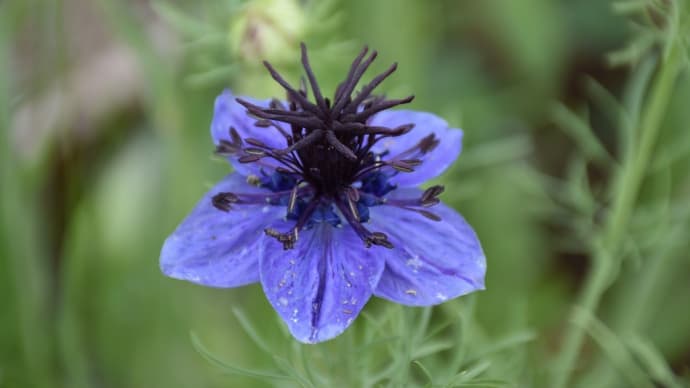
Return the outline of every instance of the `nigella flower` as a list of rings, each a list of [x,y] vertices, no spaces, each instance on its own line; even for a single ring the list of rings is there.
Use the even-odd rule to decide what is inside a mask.
[[[306,49],[302,44],[302,62],[315,102],[309,101],[304,80],[299,89],[294,88],[268,63],[264,63],[271,75],[287,92],[287,101],[236,98],[229,90],[217,97],[211,131],[217,153],[226,156],[236,170],[209,191],[163,245],[160,264],[165,275],[213,287],[235,287],[261,281],[265,295],[298,341],[313,343],[328,340],[344,332],[372,295],[406,305],[417,306],[434,305],[484,287],[485,257],[474,231],[457,212],[439,201],[442,185],[420,190],[416,186],[442,173],[461,152],[462,130],[449,128],[445,121],[430,113],[387,109],[410,102],[414,98],[389,99],[371,94],[375,88],[396,69],[395,63],[352,95],[359,81],[378,53],[365,49],[355,58],[345,80],[339,85],[332,100],[322,95],[308,60]]]

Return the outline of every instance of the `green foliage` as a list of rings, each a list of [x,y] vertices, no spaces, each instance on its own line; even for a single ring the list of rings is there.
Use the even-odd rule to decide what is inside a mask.
[[[477,386],[505,387],[516,386],[504,376],[518,377],[514,365],[523,366],[524,346],[536,338],[536,333],[529,331],[516,332],[500,338],[490,338],[472,317],[476,300],[469,296],[467,301],[454,301],[440,309],[422,308],[386,307],[376,303],[375,315],[365,311],[362,321],[331,343],[316,346],[297,343],[284,330],[277,339],[257,329],[251,318],[239,309],[232,310],[243,330],[266,360],[273,361],[270,369],[256,370],[221,360],[204,345],[197,334],[192,333],[192,343],[202,356],[227,373],[271,382],[276,386],[320,387],[325,386],[343,387],[406,386],[454,387]]]

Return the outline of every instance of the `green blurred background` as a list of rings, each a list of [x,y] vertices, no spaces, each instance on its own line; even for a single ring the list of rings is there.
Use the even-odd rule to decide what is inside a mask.
[[[684,386],[690,379],[690,263],[688,232],[690,181],[690,86],[686,69],[687,49],[687,7],[683,1],[521,0],[450,1],[385,0],[311,1],[285,0],[222,1],[4,0],[0,10],[0,387],[202,387],[293,386],[301,383],[226,374],[229,370],[210,365],[193,345],[189,332],[213,355],[230,364],[259,370],[286,370],[285,360],[300,371],[340,352],[384,364],[411,346],[410,327],[398,327],[395,347],[359,349],[376,333],[369,328],[381,317],[419,322],[448,323],[421,342],[446,344],[423,355],[404,359],[390,375],[368,380],[351,375],[365,372],[353,366],[331,367],[314,386],[425,386],[557,386],[560,375],[568,374],[566,387]],[[266,58],[293,81],[298,80],[298,42],[309,44],[318,78],[331,91],[344,74],[352,57],[365,43],[381,53],[373,70],[382,70],[396,60],[400,69],[382,87],[390,96],[416,95],[410,109],[432,111],[465,130],[464,154],[439,181],[447,187],[442,199],[457,208],[476,229],[488,257],[487,290],[431,310],[407,309],[374,300],[347,333],[331,342],[306,348],[291,340],[257,285],[233,290],[210,289],[166,278],[157,269],[161,243],[205,191],[231,168],[213,155],[209,131],[214,98],[224,87],[255,97],[282,96],[259,62]],[[573,366],[566,372],[564,337],[577,335]],[[648,156],[639,147],[650,128],[658,130]],[[438,375],[464,373],[468,380],[454,385]],[[271,351],[267,353],[250,338],[254,328]],[[636,171],[641,184],[625,184],[627,171]],[[464,357],[452,371],[446,362],[461,352]],[[596,295],[592,304],[580,298],[590,289]],[[459,324],[467,336],[450,339]],[[611,208],[618,206],[622,215],[611,222]],[[601,238],[617,227],[620,238]],[[656,89],[663,71],[671,80]]]

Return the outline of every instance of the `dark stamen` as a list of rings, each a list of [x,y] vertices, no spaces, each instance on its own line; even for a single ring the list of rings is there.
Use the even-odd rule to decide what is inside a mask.
[[[295,206],[297,202],[298,185],[295,185],[295,186],[290,194],[287,207],[287,213],[289,214],[294,212]]]
[[[303,148],[311,145],[320,139],[323,135],[324,130],[317,129],[298,141],[287,148],[280,150],[275,151],[280,154],[285,154],[302,149]]]
[[[330,145],[334,147],[337,151],[344,155],[347,158],[354,161],[357,160],[357,156],[346,146],[339,141],[335,135],[334,132],[329,130],[330,131],[326,131],[326,139]]]
[[[441,201],[438,197],[444,190],[444,186],[439,185],[435,185],[425,190],[420,199],[420,205],[427,207],[433,206],[439,203]]]
[[[440,142],[439,141],[436,137],[435,134],[432,133],[421,140],[418,146],[421,152],[425,154],[431,151],[437,147]]]
[[[376,51],[373,51],[369,57],[358,67],[353,74],[352,78],[347,81],[344,89],[343,90],[343,95],[346,96],[346,100],[344,101],[348,105],[337,105],[338,110],[342,109],[345,112],[349,112],[349,109],[352,109],[352,105],[348,103],[351,101],[351,96],[357,84],[363,75],[376,58],[378,54]],[[352,110],[355,111],[356,107]]]
[[[274,229],[269,228],[265,229],[265,233],[270,236],[275,238],[282,243],[285,250],[292,249],[297,241],[299,236],[299,232],[311,217],[319,204],[320,200],[312,199],[302,213],[293,228],[289,231],[285,233],[281,233]]]
[[[350,211],[349,206],[345,206],[342,201],[336,200],[335,202],[337,207],[346,218],[346,219],[350,225],[369,248],[373,245],[381,245],[392,250],[393,246],[388,240],[387,235],[381,232],[371,232],[362,225],[354,213]]]
[[[306,44],[302,43],[300,44],[301,50],[301,60],[304,68],[306,72],[315,98],[317,102],[317,106],[320,107],[323,112],[327,112],[329,110],[327,105],[322,95],[314,74],[311,68],[307,54]]]
[[[345,81],[340,84],[337,89],[335,94],[333,110],[337,112],[345,105],[345,100],[351,95],[351,91],[346,94],[345,89],[350,81],[352,80],[354,75],[362,60],[368,51],[368,47],[365,46],[355,59],[353,61]]]
[[[264,156],[262,155],[242,155],[238,160],[239,162],[244,164],[248,163],[252,163],[257,161],[261,159]]]
[[[375,114],[379,112],[393,107],[411,102],[414,98],[414,96],[409,96],[402,99],[388,100],[377,103],[359,113],[354,114],[350,114],[344,117],[344,120],[353,121],[363,121]]]
[[[220,210],[227,212],[232,209],[232,204],[236,203],[240,200],[235,194],[227,192],[222,192],[217,194],[212,197],[212,202],[213,206]]]
[[[242,99],[236,99],[255,120],[254,125],[268,131],[276,130],[285,140],[284,148],[272,147],[266,137],[243,139],[235,128],[230,128],[228,139],[220,140],[215,152],[237,159],[241,163],[257,163],[261,177],[252,176],[252,184],[271,190],[265,194],[219,193],[212,198],[213,206],[223,211],[230,211],[234,206],[267,203],[287,207],[287,219],[298,219],[287,233],[268,228],[265,233],[279,241],[285,249],[292,249],[298,240],[300,232],[318,222],[328,222],[339,226],[343,216],[367,247],[375,245],[394,248],[385,233],[369,230],[362,224],[369,219],[368,207],[386,204],[417,213],[431,220],[441,220],[438,215],[426,209],[439,203],[438,195],[444,190],[440,185],[427,189],[419,198],[391,199],[386,194],[397,187],[387,180],[398,172],[409,173],[422,163],[422,157],[440,143],[432,132],[410,148],[397,155],[388,155],[387,151],[376,151],[375,145],[383,139],[405,135],[414,128],[413,124],[400,125],[394,128],[368,125],[370,118],[381,111],[412,101],[414,96],[398,99],[387,99],[383,96],[373,95],[374,90],[398,68],[395,63],[369,81],[352,97],[358,84],[377,56],[377,52],[364,48],[353,61],[344,80],[339,84],[332,99],[324,95],[317,82],[305,45],[301,43],[301,60],[306,78],[301,78],[298,89],[292,86],[267,62],[263,62],[272,78],[282,86],[287,94],[287,104],[273,99],[266,108]],[[307,87],[311,89],[315,102],[309,102]]]
[[[375,77],[370,83],[363,87],[357,96],[350,104],[355,107],[362,103],[380,83],[393,73],[397,68],[397,63],[394,63],[384,72]]]
[[[289,96],[295,100],[304,109],[311,112],[316,114],[320,113],[317,106],[313,104],[306,99],[306,96],[297,91],[289,85],[275,69],[266,60],[263,63],[266,68],[267,68],[273,79],[281,85],[287,92]]]

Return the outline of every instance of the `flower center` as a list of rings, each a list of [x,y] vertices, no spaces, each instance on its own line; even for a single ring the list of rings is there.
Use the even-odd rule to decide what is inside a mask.
[[[234,157],[242,163],[261,163],[265,157],[278,162],[280,166],[260,177],[250,178],[257,184],[271,191],[264,199],[271,204],[287,206],[287,218],[296,221],[293,229],[285,234],[268,228],[265,233],[281,241],[286,249],[292,248],[297,240],[299,232],[321,222],[328,222],[335,226],[341,223],[340,213],[368,246],[377,245],[392,247],[385,234],[368,230],[361,224],[369,219],[368,208],[387,202],[383,197],[396,187],[389,182],[390,177],[400,172],[410,172],[421,163],[421,157],[439,144],[437,138],[432,134],[424,138],[407,151],[389,158],[373,151],[374,145],[382,139],[404,135],[414,127],[411,123],[393,128],[369,125],[370,118],[381,111],[412,101],[413,96],[389,100],[372,94],[373,90],[396,70],[396,63],[374,78],[353,96],[354,89],[377,55],[376,50],[367,57],[368,49],[364,48],[354,60],[345,80],[338,86],[332,100],[324,97],[317,83],[308,59],[306,48],[302,43],[302,63],[316,103],[309,101],[304,79],[299,89],[293,88],[268,62],[264,63],[271,75],[287,92],[287,106],[275,99],[265,108],[241,99],[236,100],[257,120],[254,125],[274,131],[285,139],[286,148],[272,148],[259,140],[251,138],[242,139],[234,128],[229,128],[231,141],[221,141],[217,148],[217,153]],[[214,206],[227,212],[234,203],[251,203],[251,196],[232,193],[219,193],[213,200]],[[436,191],[411,203],[396,203],[400,206],[434,219],[438,218],[434,214],[419,208],[438,203]],[[287,130],[276,122],[285,123],[291,130]]]

